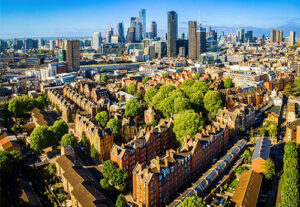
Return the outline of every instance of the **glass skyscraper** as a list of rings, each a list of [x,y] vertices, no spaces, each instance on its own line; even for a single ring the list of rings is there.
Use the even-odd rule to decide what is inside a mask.
[[[100,32],[95,32],[93,33],[92,42],[92,48],[98,51],[100,47],[102,41],[101,34]]]
[[[117,34],[119,38],[120,43],[125,43],[125,39],[124,28],[123,22],[119,22],[121,23],[118,23],[117,28]]]
[[[167,36],[167,53],[168,57],[176,57],[177,55],[176,47],[176,43],[178,35],[178,20],[177,13],[174,11],[169,11],[167,14],[167,23],[168,27]]]
[[[145,9],[141,9],[139,12],[139,21],[142,25],[142,29],[141,34],[144,39],[146,36],[146,11]]]

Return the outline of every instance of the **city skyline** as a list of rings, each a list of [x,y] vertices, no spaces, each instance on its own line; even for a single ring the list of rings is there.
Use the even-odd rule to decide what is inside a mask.
[[[291,29],[300,34],[300,18],[297,12],[300,8],[300,1],[290,1],[282,6],[281,1],[270,1],[268,0],[263,2],[255,1],[245,3],[234,0],[225,2],[217,0],[206,2],[200,2],[191,0],[181,3],[178,1],[154,1],[150,2],[130,1],[113,1],[115,3],[91,1],[72,1],[66,0],[63,4],[58,1],[44,1],[42,5],[37,0],[25,1],[18,0],[12,1],[0,0],[0,28],[4,28],[0,31],[0,38],[4,39],[13,38],[46,37],[78,37],[91,36],[93,32],[100,32],[104,35],[110,24],[115,28],[119,22],[124,22],[125,30],[130,25],[130,17],[137,16],[139,9],[146,9],[146,32],[150,31],[151,22],[156,20],[158,29],[158,35],[161,36],[167,32],[167,12],[173,10],[178,14],[178,32],[187,32],[188,26],[188,21],[192,20],[199,21],[199,10],[200,12],[200,20],[204,26],[211,26],[219,32],[222,31],[233,33],[240,27],[253,30],[255,35],[259,35],[264,34],[269,37],[269,31],[271,28],[284,30],[284,36],[288,36]],[[272,3],[272,7],[268,6]]]

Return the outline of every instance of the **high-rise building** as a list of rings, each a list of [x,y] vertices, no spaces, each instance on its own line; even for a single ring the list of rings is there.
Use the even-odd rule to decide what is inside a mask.
[[[23,44],[25,47],[25,49],[32,49],[33,47],[33,40],[31,39],[26,39],[25,41],[24,39],[24,44]]]
[[[123,22],[119,22],[121,23],[118,23],[117,28],[117,34],[119,38],[120,43],[125,43],[125,39],[124,28]]]
[[[188,50],[188,40],[184,39],[177,39],[176,44],[177,49],[177,53],[179,57],[186,57]]]
[[[177,55],[177,51],[176,42],[178,35],[178,20],[177,13],[174,11],[169,11],[167,14],[167,25],[168,29],[167,34],[167,53],[168,57],[176,57]]]
[[[152,21],[151,27],[152,37],[155,38],[157,37],[157,23],[154,21]]]
[[[270,33],[270,41],[271,43],[275,43],[276,41],[276,30],[274,30],[272,29]]]
[[[141,24],[142,29],[141,30],[141,34],[142,38],[145,38],[146,36],[146,11],[145,9],[141,9],[139,12],[139,21]]]
[[[55,43],[57,43],[53,40],[49,40],[49,48],[50,50],[54,50],[56,45]]]
[[[136,24],[135,33],[136,37],[135,35],[135,40],[139,42],[140,40],[141,42],[143,38],[142,31],[142,27],[143,27],[142,23],[138,21]]]
[[[127,43],[134,43],[135,41],[135,27],[129,27],[127,31],[127,34],[126,39]]]
[[[296,33],[295,31],[290,31],[289,40],[289,45],[291,46],[295,45]]]
[[[68,72],[78,71],[80,68],[80,41],[78,40],[67,40],[66,43],[66,60],[68,64]]]
[[[167,48],[166,44],[167,45],[165,41],[158,41],[154,43],[155,45],[155,53],[158,58],[162,58],[166,56],[167,54]]]
[[[245,36],[244,29],[238,29],[237,32],[238,41],[242,43],[246,42],[245,41]]]
[[[57,57],[60,63],[61,62],[66,61],[66,51],[62,49],[61,48],[58,52],[58,56]]]
[[[44,40],[40,38],[39,40],[38,38],[38,48],[41,49],[44,45]]]
[[[188,54],[190,59],[196,59],[197,57],[197,26],[197,22],[195,21],[189,21],[188,24]]]
[[[109,27],[108,31],[107,29],[106,41],[107,43],[111,43],[111,37],[114,33],[113,32],[113,28],[111,27]]]
[[[201,27],[201,25],[200,25],[198,30],[197,33],[197,57],[195,58],[200,59],[200,55],[205,52],[206,52],[206,29]]]
[[[102,41],[101,33],[99,32],[94,32],[92,38],[92,48],[96,50],[98,52],[101,45]]]
[[[245,42],[253,42],[253,31],[247,31],[245,34]]]

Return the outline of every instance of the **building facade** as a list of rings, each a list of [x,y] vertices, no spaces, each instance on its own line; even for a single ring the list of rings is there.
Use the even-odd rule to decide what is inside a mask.
[[[177,55],[177,48],[176,43],[178,35],[178,20],[177,13],[174,11],[170,11],[167,15],[167,25],[168,29],[167,34],[167,53],[168,57],[176,57]]]

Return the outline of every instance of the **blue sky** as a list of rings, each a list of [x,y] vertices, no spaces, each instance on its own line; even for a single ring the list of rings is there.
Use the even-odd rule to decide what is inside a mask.
[[[299,37],[300,29],[300,0],[264,0],[174,0],[100,0],[0,0],[0,38],[39,37],[84,36],[89,36],[95,31],[101,31],[102,33],[107,29],[109,25],[116,26],[119,21],[123,21],[127,28],[131,16],[137,16],[139,9],[145,8],[147,12],[147,30],[149,30],[151,21],[157,21],[159,31],[162,35],[166,29],[167,11],[174,10],[178,13],[180,31],[186,31],[188,20],[199,20],[199,10],[200,12],[200,18],[204,25],[209,25],[218,30],[232,31],[236,28],[240,27],[251,28],[257,33],[265,32],[271,28],[283,28],[286,32],[292,29],[297,31]]]

